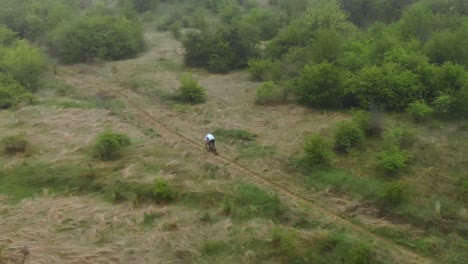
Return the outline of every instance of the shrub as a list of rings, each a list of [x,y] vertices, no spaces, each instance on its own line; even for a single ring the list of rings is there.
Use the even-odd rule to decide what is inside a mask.
[[[260,86],[257,90],[256,95],[256,99],[255,103],[263,105],[281,102],[286,100],[286,95],[285,90],[280,87],[273,82],[267,82]]]
[[[385,190],[383,195],[382,200],[385,205],[396,206],[400,205],[402,202],[404,198],[404,186],[400,183],[392,183],[387,186]]]
[[[0,109],[5,109],[16,106],[22,102],[26,101],[30,101],[33,99],[33,95],[28,91],[22,87],[19,83],[14,80],[9,76],[0,73]]]
[[[181,79],[181,85],[179,88],[179,95],[178,95],[181,100],[186,102],[195,104],[198,103],[202,103],[206,101],[206,97],[205,90],[202,86],[198,85],[197,81],[190,75],[183,75]]]
[[[1,143],[4,145],[5,151],[5,152],[10,153],[17,153],[24,152],[29,144],[29,143],[25,136],[23,135],[15,135],[11,136],[8,136],[2,139]]]
[[[412,118],[416,121],[421,121],[427,118],[433,111],[434,110],[423,101],[417,101],[412,103],[408,105],[407,111]]]
[[[383,136],[385,143],[386,147],[397,146],[403,148],[407,148],[411,147],[414,143],[416,139],[416,137],[415,132],[406,126],[404,125],[400,125],[396,127],[391,129],[384,132]]]
[[[316,65],[306,65],[300,75],[297,85],[297,93],[303,102],[311,105],[315,105],[323,107],[336,107],[341,105],[344,93],[343,88],[342,71],[332,64],[325,61],[326,62]]]
[[[371,124],[369,114],[368,112],[361,110],[356,110],[354,109],[351,111],[352,115],[352,123],[354,123],[356,125],[363,131],[368,135],[371,133]]]
[[[410,158],[410,156],[407,152],[403,151],[397,146],[393,146],[386,148],[388,149],[377,153],[376,158],[376,164],[377,168],[381,169],[387,173],[392,175],[396,173],[407,166]]]
[[[94,148],[95,155],[104,160],[113,158],[118,154],[122,147],[131,145],[131,142],[128,136],[124,134],[115,133],[111,131],[105,131],[98,135]]]
[[[434,99],[432,103],[434,109],[437,114],[442,116],[446,116],[451,113],[455,110],[456,101],[455,100],[451,95],[446,94],[442,94]]]
[[[331,145],[326,139],[317,134],[309,136],[306,140],[303,147],[305,152],[306,158],[309,163],[313,165],[325,165],[329,164],[332,156]]]
[[[173,190],[167,181],[162,179],[156,179],[154,183],[153,191],[152,196],[153,194],[153,199],[157,202],[168,202],[174,199],[174,192]]]
[[[349,152],[353,149],[357,148],[362,144],[365,139],[365,135],[363,131],[355,124],[348,122],[344,122],[339,124],[335,133],[335,145],[338,149],[342,151]]]
[[[6,73],[7,73],[22,86],[29,90],[33,90],[37,87],[39,79],[44,69],[45,61],[40,50],[31,46],[26,40],[19,40],[12,48],[8,49],[1,61],[1,66]]]
[[[51,38],[50,45],[51,49],[56,52],[61,59],[65,62],[71,63],[80,62],[90,62],[96,60],[117,60],[131,57],[137,54],[143,47],[143,37],[141,25],[135,22],[122,17],[114,17],[106,15],[90,15],[65,22],[54,31]]]
[[[271,72],[274,66],[272,61],[268,60],[250,59],[248,62],[248,70],[250,77],[251,80],[256,81],[265,81],[270,79],[271,77]]]

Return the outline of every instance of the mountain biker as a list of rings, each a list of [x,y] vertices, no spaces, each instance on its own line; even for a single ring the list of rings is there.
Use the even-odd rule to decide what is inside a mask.
[[[215,143],[215,137],[211,134],[210,133],[205,136],[205,140],[204,141],[210,145],[213,145],[214,147]]]

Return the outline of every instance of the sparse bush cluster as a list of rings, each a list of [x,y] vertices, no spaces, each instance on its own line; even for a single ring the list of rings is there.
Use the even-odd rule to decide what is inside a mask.
[[[113,132],[109,130],[99,134],[96,140],[94,147],[94,151],[96,156],[103,160],[111,159],[116,157],[119,153],[123,147],[131,145],[130,139],[127,135]]]

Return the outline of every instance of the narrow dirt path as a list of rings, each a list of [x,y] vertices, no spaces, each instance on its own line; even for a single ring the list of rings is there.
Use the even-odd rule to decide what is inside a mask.
[[[358,225],[339,215],[318,205],[314,200],[299,195],[288,188],[278,183],[274,182],[242,165],[229,157],[217,156],[212,155],[211,159],[223,162],[253,178],[257,182],[273,189],[283,196],[294,200],[300,204],[304,205],[314,213],[317,214],[317,212],[323,217],[335,223],[338,223],[344,227],[370,239],[374,242],[380,243],[384,248],[394,250],[405,256],[402,260],[412,263],[432,263],[432,261],[386,238],[376,234],[359,225]],[[128,92],[122,89],[117,89],[113,87],[106,86],[84,79],[80,79],[70,76],[62,76],[67,83],[72,85],[84,87],[91,87],[98,91],[111,93],[125,102],[141,119],[154,127],[163,137],[170,138],[176,137],[192,145],[197,147],[203,151],[205,151],[204,145],[178,132],[173,128],[162,123],[153,115],[132,99]]]

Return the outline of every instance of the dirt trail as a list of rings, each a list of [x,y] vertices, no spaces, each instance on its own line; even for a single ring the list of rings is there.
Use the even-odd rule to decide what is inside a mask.
[[[411,263],[431,263],[432,261],[388,239],[371,232],[365,228],[355,224],[339,215],[320,206],[313,200],[297,194],[286,187],[276,182],[270,180],[228,157],[222,156],[211,156],[212,159],[225,163],[253,178],[259,183],[272,188],[284,197],[291,198],[300,204],[305,205],[315,213],[319,212],[322,216],[349,229],[369,238],[375,242],[380,242],[385,248],[395,250],[405,256],[404,261],[408,261]],[[92,87],[99,91],[114,94],[125,102],[141,119],[154,127],[163,137],[170,138],[177,137],[190,144],[199,148],[200,150],[205,151],[204,145],[178,132],[173,128],[162,123],[153,115],[132,99],[128,92],[123,90],[112,87],[106,86],[84,79],[80,79],[70,76],[62,76],[66,82],[72,85],[84,87]]]

